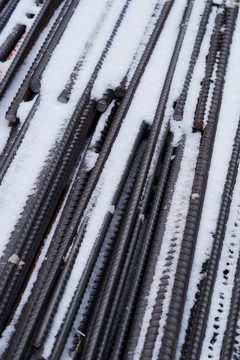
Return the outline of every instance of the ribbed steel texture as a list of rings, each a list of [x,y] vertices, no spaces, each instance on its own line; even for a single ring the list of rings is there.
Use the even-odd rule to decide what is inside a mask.
[[[1,46],[0,49],[0,61],[4,62],[5,61],[6,61],[9,55],[10,55],[17,43],[20,39],[24,33],[26,29],[26,26],[21,24],[17,24],[13,29],[4,42]]]
[[[236,136],[234,142],[231,158],[228,169],[223,192],[221,205],[220,209],[210,257],[208,262],[206,275],[198,299],[195,317],[190,337],[190,342],[186,357],[186,358],[191,360],[200,358],[201,352],[201,347],[205,332],[211,302],[211,298],[214,286],[221,254],[222,246],[224,240],[225,232],[229,214],[234,187],[238,170],[240,150],[240,124],[238,127]],[[233,13],[231,17],[229,14],[229,24],[226,22],[226,29],[228,28],[229,34],[229,41],[230,41]],[[231,24],[230,30],[228,27]]]
[[[151,162],[152,156],[155,148],[162,122],[164,112],[174,72],[186,29],[188,20],[194,3],[190,0],[185,12],[184,12],[182,24],[173,54],[169,67],[163,89],[160,98],[150,134],[147,147],[143,159],[138,177],[131,196],[128,208],[125,214],[121,228],[119,232],[118,239],[114,252],[114,256],[111,261],[105,282],[106,285],[102,291],[104,295],[101,299],[101,303],[98,309],[98,316],[96,319],[94,326],[94,331],[90,331],[86,339],[87,344],[84,352],[82,356],[89,359],[94,359],[97,355],[97,351],[101,335],[116,284],[124,258],[125,253],[137,214],[137,209],[145,183]],[[172,2],[168,1],[163,8],[162,13],[168,9]]]
[[[212,10],[212,0],[207,0],[206,3],[205,7],[199,26],[197,34],[193,48],[190,61],[188,70],[185,79],[184,85],[176,104],[175,110],[173,115],[174,119],[178,121],[182,119],[183,115],[184,108],[187,97],[189,87],[193,73],[196,62],[199,54],[202,43],[206,30],[210,14]]]
[[[23,280],[27,274],[30,265],[48,225],[50,219],[58,202],[79,152],[87,136],[91,124],[86,122],[81,116],[84,106],[88,100],[92,87],[108,51],[116,34],[118,28],[123,18],[129,3],[128,0],[124,7],[95,68],[86,88],[79,101],[71,118],[59,145],[50,163],[40,176],[39,183],[39,191],[27,201],[25,211],[17,226],[3,257],[7,265],[0,267],[1,284],[0,289],[1,298],[0,313],[5,313],[1,320],[2,326],[8,317],[11,304],[15,300],[17,295],[20,290],[22,282],[19,280],[20,275]],[[7,262],[9,257],[14,253],[26,263],[21,272],[12,264]],[[83,211],[92,192],[87,192],[87,197],[81,204]],[[76,227],[73,227],[74,230],[66,234],[67,239],[71,238],[76,231]],[[94,174],[96,182],[101,170],[98,169]],[[2,299],[3,293],[7,291],[4,296]],[[8,280],[14,276],[12,280]],[[83,198],[85,193],[83,191]],[[12,298],[11,302],[8,301]]]
[[[130,161],[127,167],[122,183],[114,197],[113,205],[117,207],[112,217],[107,216],[106,220],[109,224],[108,230],[104,224],[103,231],[98,239],[95,247],[90,256],[84,272],[72,301],[71,305],[63,324],[57,337],[53,352],[51,356],[53,359],[60,355],[63,347],[66,341],[74,319],[81,302],[95,264],[103,242],[104,241],[107,247],[101,254],[102,261],[96,276],[97,280],[94,281],[94,288],[90,292],[90,296],[91,302],[95,302],[98,296],[98,292],[102,284],[102,280],[109,262],[119,226],[122,221],[123,216],[138,172],[140,164],[146,145],[146,139],[140,137],[137,141],[134,151],[134,156],[130,158]],[[81,322],[80,329],[81,333],[85,331],[84,321],[86,321],[86,317],[89,317],[89,309],[93,309],[92,304],[88,303],[88,312],[84,316],[85,320]]]
[[[221,30],[222,32],[222,27],[224,22],[225,12],[223,7],[220,7],[218,10],[215,22],[215,27],[212,36],[210,46],[210,50],[208,54],[205,73],[205,76],[202,82],[202,87],[199,98],[194,119],[194,127],[198,130],[202,130],[206,107],[210,86],[211,85],[214,68],[216,61],[217,52],[219,51],[220,47],[220,42],[222,35]]]
[[[65,2],[59,14],[42,45],[29,70],[15,96],[6,114],[6,119],[12,122],[16,122],[17,120],[16,116],[19,105],[22,101],[27,99],[29,92],[29,86],[31,78],[33,74],[36,69],[38,64],[42,58],[42,57],[47,50],[50,43],[54,35],[58,30],[59,25],[64,17],[67,11],[69,6],[69,2]]]
[[[3,151],[2,157],[0,161],[0,183],[1,183],[4,177],[4,176],[8,169],[18,149],[21,144],[29,126],[31,120],[39,104],[39,95],[35,100],[34,104],[21,128],[21,129],[16,128],[13,130],[15,130],[13,134],[11,134],[9,139]]]
[[[233,355],[234,345],[235,340],[237,333],[237,324],[239,319],[240,305],[240,257],[239,255],[237,266],[232,294],[231,303],[225,332],[224,337],[222,344],[221,352],[220,356],[220,360],[231,360]]]
[[[1,99],[11,81],[15,73],[19,68],[23,61],[37,39],[41,31],[48,22],[51,16],[54,11],[58,6],[62,0],[57,0],[53,1],[51,0],[47,0],[42,7],[38,15],[29,31],[28,31],[24,40],[22,44],[12,62],[8,70],[0,84],[0,97]],[[14,4],[13,0],[10,4]],[[14,2],[17,3],[17,1]]]
[[[167,181],[166,188],[164,193],[163,204],[157,220],[157,226],[153,238],[149,256],[139,296],[136,306],[136,308],[125,351],[125,355],[124,359],[133,359],[136,347],[138,342],[141,329],[143,323],[143,319],[147,306],[147,300],[153,278],[154,277],[157,260],[161,250],[162,241],[171,204],[175,185],[179,171],[184,149],[184,139],[176,150],[175,156]],[[150,347],[150,352],[152,352],[154,344],[154,340]],[[154,329],[149,329],[149,331],[154,331]],[[145,346],[148,348],[149,344]],[[157,331],[158,329],[158,323],[157,325]]]
[[[164,360],[174,360],[181,323],[183,310],[187,292],[190,273],[198,231],[208,175],[208,171],[210,166],[214,141],[221,103],[225,74],[232,36],[234,28],[237,11],[236,7],[229,7],[227,11],[226,29],[223,35],[223,39],[221,44],[219,60],[217,68],[216,77],[207,124],[203,134],[198,158],[192,190],[192,194],[198,194],[200,197],[191,196],[185,228],[177,267],[172,294],[161,347],[159,354],[159,359]],[[191,358],[198,359],[199,353],[195,353],[189,354]]]
[[[2,10],[1,14],[0,23],[0,34],[1,32],[8,21],[10,17],[15,9],[20,0],[11,0],[5,1],[3,0],[0,4]]]
[[[65,15],[58,19],[62,19],[58,23],[58,24],[57,28],[50,40],[47,47],[47,51],[44,52],[40,60],[35,68],[29,83],[30,88],[34,93],[38,93],[40,90],[41,84],[40,82],[42,74],[50,58],[53,51],[61,38],[64,31],[74,12],[74,11],[78,4],[80,0],[71,0],[67,1],[66,0],[66,5],[63,10],[64,14]]]
[[[62,265],[64,257],[70,244],[69,244],[60,237],[61,241],[54,241],[48,251],[47,256],[48,261],[45,261],[41,267],[38,280],[31,295],[30,303],[23,312],[21,317],[19,320],[22,325],[18,327],[18,331],[15,333],[8,355],[10,359],[13,353],[20,358],[25,352],[32,338],[33,332],[39,320],[39,316],[45,306],[47,297],[48,297]],[[80,167],[79,173],[73,186],[73,190],[68,198],[67,206],[67,210],[62,214],[60,226],[56,230],[58,234],[64,231],[69,224],[71,216],[75,209],[88,178],[88,173],[83,171],[84,170]],[[95,102],[91,101],[84,111],[83,116],[84,122],[95,106]],[[64,278],[68,278],[69,272],[73,264],[71,261],[67,268],[67,273]],[[80,245],[81,238],[78,245]]]

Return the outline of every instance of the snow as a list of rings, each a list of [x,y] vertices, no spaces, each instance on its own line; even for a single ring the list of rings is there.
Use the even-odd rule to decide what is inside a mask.
[[[9,33],[14,27],[14,26],[18,24],[22,24],[27,26],[27,31],[31,26],[34,21],[35,21],[36,17],[40,11],[42,7],[37,6],[35,0],[23,0],[25,1],[20,1],[16,7],[16,9],[12,15],[4,28],[0,34],[0,44],[4,42]],[[35,16],[31,18],[27,17],[27,13],[35,14],[33,15]]]
[[[29,297],[31,293],[39,271],[42,264],[46,257],[47,252],[53,236],[54,232],[56,229],[57,223],[60,218],[62,210],[57,214],[56,220],[51,229],[47,237],[44,242],[44,245],[41,252],[35,267],[31,275],[31,281],[29,281],[15,313],[14,314],[13,318],[10,323],[5,329],[1,335],[0,342],[0,354],[2,354],[6,349],[11,336],[15,330],[15,326],[22,311],[24,307],[28,302]],[[67,197],[65,198],[64,204],[66,203]]]
[[[34,188],[36,181],[50,151],[54,147],[56,140],[60,138],[71,114],[88,80],[108,38],[109,31],[106,31],[106,25],[101,31],[106,33],[99,45],[96,41],[97,52],[93,55],[94,62],[90,68],[85,69],[84,76],[79,79],[80,87],[78,86],[77,93],[73,90],[73,95],[68,104],[63,104],[58,101],[59,89],[64,88],[68,75],[69,67],[66,68],[66,54],[73,52],[73,59],[70,68],[74,65],[80,52],[83,47],[87,37],[91,31],[86,25],[86,11],[89,9],[87,3],[82,0],[80,8],[76,8],[71,24],[67,29],[60,43],[56,49],[48,64],[42,80],[40,103],[36,112],[32,119],[27,133],[0,187],[0,216],[2,216],[0,254],[5,247],[13,228],[21,214],[30,190]],[[24,122],[29,107],[26,103],[21,105],[18,114],[21,122]],[[119,0],[118,6],[115,6],[115,16],[112,16],[109,27],[111,29],[116,20],[124,2]],[[82,41],[79,41],[78,46],[72,40],[72,33],[76,32],[82,34]],[[101,12],[102,2],[99,6],[95,6],[95,11],[92,16],[97,18]],[[78,21],[79,15],[83,21]],[[8,207],[12,211],[5,211]],[[58,63],[61,58],[61,64]]]
[[[7,121],[4,121],[6,112],[11,103],[12,99],[13,99],[25,76],[32,62],[32,60],[37,54],[49,30],[47,26],[41,33],[36,43],[31,50],[31,52],[25,59],[22,65],[16,74],[13,81],[8,88],[6,92],[0,102],[0,114],[2,120],[0,124],[0,151],[2,151],[8,139],[10,133],[10,129],[11,129],[8,125]],[[18,16],[21,16],[22,12],[19,8],[20,4],[23,5],[23,2],[19,2],[19,4],[16,9],[14,13],[14,18],[18,19]],[[52,26],[59,12],[61,7],[55,11],[53,16],[49,22],[49,27]],[[23,118],[28,114],[27,110],[28,109],[24,108],[29,106],[31,102],[29,103],[21,104],[25,110],[24,114],[22,114]],[[0,63],[0,71],[3,65],[5,68],[5,65]],[[24,14],[26,11],[26,5],[24,5]],[[9,31],[9,27],[5,28]],[[17,24],[15,22],[13,25]],[[38,7],[38,11],[40,10]]]
[[[78,100],[83,92],[107,42],[126,0],[81,0],[78,5],[60,41],[48,62],[41,81],[40,103],[32,119],[25,137],[0,186],[0,255],[4,249],[29,197],[35,195],[37,188],[37,181],[42,169],[51,158],[52,151],[59,142]],[[141,80],[91,199],[85,213],[90,214],[86,232],[76,261],[44,348],[43,357],[49,358],[59,328],[64,318],[81,276],[122,176],[133,145],[143,120],[150,124],[152,123],[187,1],[175,0],[172,9]],[[180,249],[196,162],[201,138],[200,133],[192,133],[194,115],[205,70],[205,62],[217,9],[213,8],[193,74],[185,107],[183,120],[179,123],[173,120],[173,106],[182,89],[200,19],[206,2],[195,2],[174,76],[164,117],[164,121],[159,137],[159,141],[169,120],[176,147],[182,138],[186,136],[186,143],[179,176],[177,181],[154,278],[152,283],[142,327],[134,357],[135,360],[140,358],[166,258],[171,245],[170,238],[176,242],[175,259],[169,268],[169,274],[174,274]],[[211,252],[212,236],[215,230],[221,199],[233,142],[240,114],[240,90],[239,85],[240,71],[238,63],[240,51],[240,33],[236,29],[232,45],[218,126],[196,249],[177,352],[176,359],[179,359],[190,312],[201,276],[201,267]],[[132,77],[158,17],[164,4],[164,0],[131,0],[121,25],[93,86],[92,95],[93,99],[99,99],[107,88],[116,89],[127,74],[127,85]],[[222,340],[226,324],[236,263],[239,251],[239,239],[234,224],[239,222],[239,212],[240,194],[238,190],[240,179],[238,175],[220,263],[206,335],[203,346],[202,360],[210,355],[219,359]],[[58,9],[47,28],[43,32],[0,103],[0,112],[2,120],[0,127],[0,152],[4,148],[10,133],[4,115],[37,52],[60,9]],[[59,214],[43,248],[41,255],[12,320],[0,338],[0,353],[4,352],[20,313],[29,296],[59,220]],[[18,23],[26,24],[28,30],[41,9],[33,0],[21,0],[8,24],[0,35],[0,44],[4,41],[10,30]],[[229,260],[228,255],[229,248],[234,250],[234,259],[229,267],[229,281],[224,287],[223,313],[220,318],[221,324],[215,345],[209,350],[210,341],[213,335],[214,323],[223,286],[223,273]],[[93,144],[98,139],[113,105],[100,118],[86,155],[86,168],[91,171],[99,155],[93,151]],[[73,87],[69,102],[65,105],[56,99],[64,88],[75,65],[82,58],[83,63]],[[158,335],[152,358],[157,358],[168,310],[174,278],[170,276]],[[35,98],[31,101],[22,103],[17,111],[22,125],[35,102]],[[6,71],[12,60],[0,65],[0,71]],[[14,256],[8,259],[20,265],[20,259]],[[237,6],[234,0],[227,0],[227,6]],[[31,20],[26,16],[27,11],[36,15]],[[211,93],[213,86],[212,84],[207,109],[209,110]],[[64,359],[70,358],[65,349]],[[221,4],[222,0],[215,0],[214,4]],[[240,27],[240,16],[235,27]],[[197,199],[198,193],[191,196]]]
[[[156,4],[153,0],[146,2],[139,0],[135,0],[130,2],[129,8],[123,21],[123,26],[119,30],[117,34],[116,39],[111,48],[102,68],[93,90],[93,96],[100,97],[107,87],[115,89],[123,79],[127,73],[128,69],[140,42],[141,42],[143,35],[143,30],[147,27],[149,19],[151,16]],[[132,37],[128,37],[130,33]],[[119,48],[122,51],[119,53]],[[108,75],[106,78],[106,72]]]
[[[171,125],[175,138],[175,142],[177,143],[183,134],[188,134],[186,135],[191,136],[193,124],[194,116],[199,95],[201,88],[201,82],[204,77],[205,69],[205,62],[209,47],[211,34],[216,14],[216,10],[213,9],[212,14],[211,12],[206,32],[200,50],[199,56],[194,69],[184,110],[183,118],[181,122],[172,120]],[[186,61],[185,52],[183,51],[180,55],[179,61],[177,66],[175,78],[173,80],[173,95],[170,94],[170,98],[172,103],[177,100],[183,85],[184,80],[182,74],[182,67],[186,67]],[[184,43],[188,48],[189,40],[189,32],[187,32]],[[198,22],[199,12],[195,16],[195,21]],[[195,13],[195,6],[192,13],[193,17]],[[170,115],[172,118],[173,110],[172,108],[169,117]],[[191,49],[193,45],[193,42],[191,42]],[[196,27],[194,33],[196,36]],[[193,24],[191,22],[189,25]]]
[[[173,242],[176,243],[175,250],[176,259],[180,249],[181,240],[184,229],[188,201],[190,196],[191,186],[193,179],[193,172],[196,161],[196,155],[199,144],[199,134],[195,134],[187,140],[179,174],[174,193],[164,235],[162,242],[160,255],[156,265],[156,270],[148,297],[146,309],[142,323],[141,331],[135,351],[134,356],[134,360],[139,359],[143,348],[145,338],[151,317],[161,278],[163,274],[165,260]],[[169,284],[165,298],[163,313],[161,317],[160,327],[160,331],[155,343],[155,348],[153,354],[156,357],[160,347],[163,328],[166,318],[167,310],[173,284],[174,277],[170,275]],[[170,268],[169,266],[169,274],[174,274],[177,263],[175,261]],[[186,175],[186,170],[188,171],[187,176]]]
[[[188,296],[185,306],[186,311],[185,320],[183,323],[179,343],[182,344],[185,331],[183,330],[187,325],[187,318],[194,301],[194,297],[197,290],[197,285],[200,280],[200,274],[202,265],[210,254],[212,241],[212,235],[215,231],[216,223],[220,206],[221,198],[226,176],[228,166],[231,154],[233,142],[238,124],[240,111],[240,105],[239,70],[237,57],[240,51],[240,43],[239,32],[235,31],[233,39],[224,89],[222,104],[220,113],[211,165],[203,208],[196,250],[195,249],[194,264],[192,270],[190,279]],[[240,24],[239,15],[236,25],[236,30]],[[227,235],[224,237],[227,239]]]

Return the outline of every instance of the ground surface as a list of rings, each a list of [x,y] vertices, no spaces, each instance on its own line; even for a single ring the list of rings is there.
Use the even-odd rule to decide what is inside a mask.
[[[40,75],[40,89],[25,96],[25,101],[19,101],[16,116],[9,125],[4,116],[56,20],[67,19],[66,10],[75,1],[62,1],[40,33],[39,37],[5,89],[1,89],[0,114],[0,132],[1,168],[7,167],[0,175],[0,251],[1,259],[0,278],[2,282],[0,312],[7,314],[1,328],[0,351],[4,359],[24,359],[33,354],[57,360],[55,339],[69,312],[69,307],[89,264],[89,260],[104,230],[105,239],[88,279],[64,340],[62,359],[71,358],[69,349],[76,349],[75,358],[92,359],[237,359],[239,355],[238,334],[239,297],[232,299],[238,288],[240,180],[238,172],[239,153],[240,75],[239,61],[240,41],[238,3],[233,1],[133,0],[76,0],[64,31]],[[33,312],[21,318],[21,311],[28,313],[28,302],[39,304],[41,296],[34,295],[34,290],[44,284],[48,259],[59,256],[49,251],[61,234],[62,243],[68,239],[57,274],[61,277],[77,238],[81,237],[67,282],[40,350],[32,345],[40,323],[32,325]],[[4,61],[0,62],[0,79],[3,83],[31,28],[48,1],[21,0],[0,34],[1,46],[16,24],[26,25],[25,32]],[[71,147],[65,138],[74,119],[89,119],[82,111],[90,99],[95,101],[91,110],[93,123],[76,147],[76,152],[65,159],[64,155]],[[115,352],[121,320],[126,314],[132,295],[134,299],[120,353]],[[35,210],[46,186],[45,200],[49,194],[54,175],[68,162],[55,186],[56,195]],[[71,193],[80,186],[77,182],[83,174],[88,174],[84,190],[78,194],[72,210],[68,210]],[[19,289],[14,296],[7,297],[8,287],[14,276]],[[68,101],[59,101],[59,95],[73,81]],[[137,153],[133,150],[144,122],[146,128]],[[28,336],[25,349],[21,350],[22,339],[15,331],[15,326]],[[85,335],[82,347],[75,341],[77,329]],[[22,138],[10,161],[11,151],[27,122]],[[132,152],[135,157],[129,171],[130,178],[125,174]],[[45,205],[47,210],[42,216],[45,221],[41,229],[37,224]],[[106,112],[98,111],[107,98],[109,102]],[[27,255],[26,250],[30,237],[33,241],[30,246],[33,255]],[[78,136],[77,127],[72,127],[70,139]],[[155,31],[166,9],[162,29]],[[236,314],[229,331],[229,313]],[[44,311],[40,310],[35,319],[44,319]],[[203,113],[199,115],[196,109],[202,101]],[[185,92],[182,113],[177,113]],[[132,240],[141,219],[136,242]],[[130,179],[124,189],[122,185],[123,178]],[[225,356],[226,342],[232,346]],[[119,96],[115,90],[124,92],[125,97]],[[149,57],[141,65],[148,49]],[[8,310],[4,298],[12,304]],[[47,309],[49,294],[43,304]],[[226,328],[231,336],[226,340]],[[141,257],[145,245],[147,253]],[[115,209],[119,220],[114,220]],[[117,188],[122,195],[116,196]],[[170,325],[174,319],[173,331]]]

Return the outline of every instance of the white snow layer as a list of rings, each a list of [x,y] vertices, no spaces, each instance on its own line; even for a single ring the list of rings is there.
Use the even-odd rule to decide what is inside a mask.
[[[29,129],[19,150],[0,187],[0,255],[4,249],[30,193],[35,191],[36,180],[52,149],[60,138],[67,125],[72,112],[93,71],[124,5],[125,0],[118,0],[112,3],[108,0],[81,0],[70,21],[44,72],[41,84],[41,95],[40,104],[31,122]],[[51,352],[58,329],[62,322],[100,229],[105,215],[122,175],[133,144],[143,120],[152,123],[186,3],[181,0],[175,0],[174,4],[133,100],[113,147],[87,211],[92,210],[86,233],[72,273],[44,349],[44,355],[47,359]],[[176,359],[180,357],[180,352],[184,337],[190,310],[193,304],[201,267],[211,250],[212,233],[214,232],[226,174],[240,111],[239,69],[238,62],[240,51],[240,31],[235,31],[228,68],[219,122],[201,223],[190,283]],[[148,300],[148,306],[135,355],[135,359],[139,359],[142,349],[153,306],[162,272],[162,266],[169,248],[169,240],[174,236],[177,242],[176,255],[179,251],[197,155],[199,146],[200,136],[192,133],[193,119],[201,83],[205,69],[205,58],[207,53],[216,10],[213,10],[192,79],[184,112],[184,117],[181,123],[171,121],[171,128],[175,136],[175,145],[186,134],[186,146],[162,245],[162,250]],[[93,89],[93,96],[98,99],[108,87],[117,88],[131,66],[130,79],[136,65],[133,60],[134,56],[139,60],[154,23],[151,17],[157,1],[132,0],[119,30],[105,60]],[[164,120],[165,125],[172,117],[173,110],[172,106],[179,96],[187,69],[200,17],[203,11],[204,2],[195,2],[170,92]],[[20,21],[28,26],[35,20],[26,18],[26,10],[37,15],[40,8],[36,6],[34,0],[22,0],[6,28],[0,35],[0,43],[4,41],[10,29]],[[86,42],[90,45],[86,55],[86,59],[75,84],[68,104],[58,103],[57,98],[67,82],[73,68],[83,52]],[[0,342],[0,351],[3,351],[23,306],[27,300],[50,241],[50,235],[37,266],[12,322],[4,333]],[[2,118],[31,62],[28,56],[16,78],[16,83],[12,84],[0,103],[0,113]],[[239,194],[236,189],[225,239],[230,239],[233,233],[233,223],[238,221]],[[219,304],[219,293],[222,286],[222,273],[225,268],[230,241],[226,240],[213,303]],[[209,345],[212,336],[214,320],[211,320],[205,339],[202,358],[207,358],[212,352]],[[9,135],[9,130],[5,122],[0,129],[0,150],[3,149]],[[22,124],[34,102],[21,104],[18,115]],[[172,285],[171,281],[167,292],[161,321],[164,325],[167,314]],[[214,351],[218,359],[224,327],[219,332]],[[94,153],[88,152],[88,168],[92,167],[97,159]],[[163,331],[161,325],[154,352],[156,358]],[[210,318],[214,319],[216,311],[212,305]],[[107,114],[100,119],[98,134]],[[37,44],[41,43],[46,35],[45,29]],[[224,300],[224,305],[227,310],[229,293]],[[174,273],[176,266],[174,261],[169,272]],[[158,15],[164,1],[159,1]],[[229,270],[233,274],[236,260]],[[222,317],[222,321],[226,322],[226,311]],[[240,26],[238,17],[236,29]],[[180,233],[176,235],[176,225]],[[235,5],[230,1],[229,6]],[[234,251],[238,252],[238,245]],[[231,289],[231,282],[227,286]]]

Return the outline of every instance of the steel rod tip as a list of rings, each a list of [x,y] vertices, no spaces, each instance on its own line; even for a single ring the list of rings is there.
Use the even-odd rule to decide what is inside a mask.
[[[40,92],[41,84],[40,85],[40,80],[38,79],[36,80],[31,80],[30,83],[30,87],[31,91],[37,94]]]
[[[17,115],[9,112],[8,111],[5,115],[5,118],[6,120],[11,122],[12,123],[16,123],[18,122],[18,118],[15,116]]]

